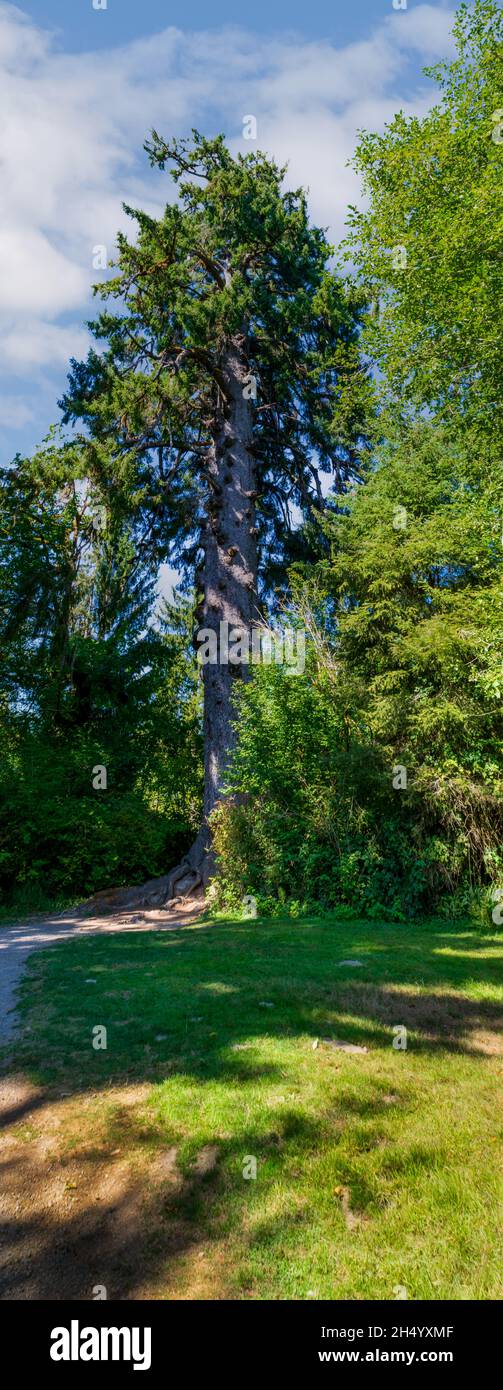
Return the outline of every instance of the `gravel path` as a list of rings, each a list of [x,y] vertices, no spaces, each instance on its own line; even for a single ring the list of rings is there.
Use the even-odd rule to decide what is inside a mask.
[[[172,930],[194,919],[201,913],[201,903],[196,903],[189,907],[167,910],[124,912],[102,917],[96,916],[83,917],[81,913],[63,913],[31,919],[23,923],[0,927],[0,1048],[9,1043],[15,1033],[17,1025],[16,1008],[16,994],[26,959],[33,950],[44,948],[66,939],[89,935],[127,931]]]

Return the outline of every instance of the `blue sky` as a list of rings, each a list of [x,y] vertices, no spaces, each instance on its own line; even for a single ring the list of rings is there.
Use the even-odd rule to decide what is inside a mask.
[[[434,98],[434,86],[420,75],[423,65],[449,55],[453,7],[445,0],[424,4],[408,0],[406,10],[395,11],[391,0],[241,0],[213,0],[211,6],[201,0],[109,0],[106,10],[94,10],[92,0],[30,0],[17,6],[0,0],[0,357],[0,463],[7,463],[16,451],[30,452],[58,419],[57,400],[63,390],[69,356],[86,354],[89,338],[84,322],[93,314],[91,284],[108,272],[95,268],[96,255],[112,257],[117,229],[125,226],[122,200],[158,212],[173,191],[168,176],[150,170],[141,147],[152,124],[165,134],[185,134],[194,125],[210,134],[223,130],[234,149],[250,149],[243,139],[243,115],[256,114],[259,146],[289,165],[289,182],[308,186],[313,219],[328,227],[334,241],[343,234],[346,205],[360,198],[357,180],[348,166],[358,128],[381,129],[399,108],[422,115]]]
[[[241,0],[175,0],[108,0],[106,10],[95,11],[91,0],[35,0],[21,7],[34,21],[58,28],[66,51],[77,51],[128,42],[141,36],[157,32],[169,25],[192,30],[218,29],[225,25],[237,25],[266,34],[294,29],[308,36],[325,38],[339,44],[363,37],[373,23],[378,23],[387,7],[382,0]]]

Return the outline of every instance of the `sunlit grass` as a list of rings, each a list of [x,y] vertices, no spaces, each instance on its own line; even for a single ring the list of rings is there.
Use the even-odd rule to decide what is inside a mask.
[[[144,1164],[174,1145],[179,1184],[163,1195],[156,1210],[156,1296],[199,1297],[194,1251],[203,1249],[213,1277],[202,1297],[392,1299],[401,1285],[410,1299],[484,1299],[501,1297],[500,1267],[502,1050],[503,939],[436,923],[412,927],[325,921],[193,925],[171,933],[128,934],[73,941],[32,957],[23,995],[24,1032],[16,1063],[57,1095],[63,1090],[96,1093],[140,1081],[151,1082],[144,1131]],[[108,1049],[94,1051],[91,1032],[97,1024],[108,1028]],[[368,1048],[367,1053],[344,1053],[322,1040],[332,1038]],[[407,1050],[393,1048],[393,1026],[407,1027]],[[214,1156],[196,1181],[198,1155],[207,1150]],[[256,1159],[256,1179],[243,1177],[245,1159]],[[346,958],[362,961],[359,967],[340,966]]]

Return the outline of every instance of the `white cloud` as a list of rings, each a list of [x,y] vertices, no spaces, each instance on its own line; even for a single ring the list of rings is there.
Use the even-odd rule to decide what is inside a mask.
[[[33,59],[44,57],[48,50],[50,42],[50,36],[37,27],[25,13],[15,5],[5,3],[0,6],[0,62],[4,71],[14,68],[19,71],[24,65],[29,66]]]
[[[20,228],[13,223],[0,229],[0,261],[3,271],[0,293],[2,309],[8,312],[55,315],[59,312],[82,303],[86,296],[88,279],[81,268],[60,252],[40,230],[24,224],[20,235]]]
[[[369,38],[343,47],[290,35],[271,40],[236,28],[190,35],[170,27],[159,34],[99,53],[64,54],[51,36],[11,4],[0,3],[0,196],[5,213],[0,241],[0,360],[11,373],[62,366],[71,352],[85,352],[87,336],[83,328],[68,325],[68,315],[82,323],[89,314],[89,286],[100,274],[92,269],[92,246],[104,243],[111,256],[118,227],[126,225],[121,200],[157,209],[172,192],[169,176],[150,171],[141,146],[152,125],[164,133],[186,133],[194,124],[210,132],[224,130],[234,147],[253,148],[239,139],[243,114],[256,113],[260,146],[290,165],[289,183],[309,185],[313,216],[339,238],[348,201],[358,200],[355,176],[347,167],[358,127],[382,128],[398,108],[421,113],[431,99],[431,91],[416,77],[421,64],[449,53],[452,11],[427,4],[387,14]]]
[[[397,12],[387,16],[386,25],[392,34],[393,41],[402,47],[417,51],[426,62],[442,60],[452,54],[454,46],[451,33],[454,11],[443,5],[422,4],[414,5],[405,12]]]
[[[89,334],[79,325],[67,326],[45,322],[39,319],[24,319],[14,324],[5,322],[0,338],[0,360],[13,374],[24,375],[29,368],[37,367],[46,369],[51,366],[65,366],[71,356],[79,357],[85,355],[90,344]]]

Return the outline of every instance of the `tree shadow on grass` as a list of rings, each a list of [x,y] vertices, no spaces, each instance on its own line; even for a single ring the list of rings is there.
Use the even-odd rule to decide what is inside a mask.
[[[120,1137],[121,1149],[136,1156],[139,1146],[157,1144],[157,1150],[147,1172],[124,1167],[111,1155],[97,1168],[93,1151],[79,1151],[77,1159],[67,1158],[59,1182],[74,1176],[87,1189],[87,1179],[92,1178],[92,1194],[76,1213],[54,1211],[55,1193],[51,1193],[48,1207],[1,1223],[0,1230],[1,1247],[10,1254],[0,1278],[0,1299],[92,1299],[95,1286],[105,1286],[108,1298],[127,1299],[156,1282],[160,1274],[169,1287],[171,1273],[170,1264],[204,1246],[208,1250],[218,1242],[218,1232],[208,1230],[208,1209],[227,1199],[229,1208],[241,1208],[249,1188],[242,1175],[243,1160],[250,1151],[264,1154],[294,1139],[298,1149],[311,1148],[316,1141],[316,1125],[300,1115],[285,1117],[274,1130],[249,1126],[238,1136],[216,1144],[203,1143],[198,1158],[210,1154],[210,1161],[178,1165],[169,1149],[170,1163],[157,1163],[167,1152],[161,1147],[158,1126],[124,1113],[115,1124],[114,1143]],[[24,1162],[19,1158],[0,1164],[4,1188],[20,1179],[15,1170]]]
[[[270,1244],[311,1219],[307,1193],[296,1200],[295,1181],[280,1216],[267,1212],[268,1198],[275,1199],[278,1170],[284,1160],[319,1160],[328,1144],[337,1169],[336,1140],[321,1132],[319,1123],[292,1109],[276,1119],[274,1127],[249,1125],[238,1135],[215,1142],[209,1134],[195,1161],[179,1165],[172,1153],[159,1147],[159,1129],[134,1115],[122,1116],[115,1137],[121,1136],[121,1149],[135,1156],[139,1145],[158,1145],[148,1169],[125,1165],[110,1155],[97,1165],[91,1149],[66,1158],[63,1170],[50,1171],[43,1206],[27,1199],[24,1210],[0,1224],[0,1243],[8,1258],[0,1271],[0,1300],[92,1300],[104,1286],[107,1299],[203,1297],[212,1298],[240,1298],[239,1284],[219,1260],[219,1246],[231,1222],[240,1230],[258,1186],[243,1179],[243,1164],[248,1155],[257,1155],[259,1180],[264,1194],[264,1216],[255,1205],[251,1230],[243,1232],[243,1251]],[[356,1224],[369,1220],[382,1206],[369,1182],[345,1157],[340,1159],[338,1177],[349,1185]],[[0,1165],[4,1190],[29,1180],[29,1171],[19,1174],[24,1159],[19,1156]],[[439,1161],[436,1152],[425,1148],[415,1154],[415,1166],[432,1167]],[[87,1197],[72,1211],[72,1199],[56,1192],[58,1188],[85,1189]],[[181,1262],[196,1286],[193,1295],[177,1277]],[[383,1099],[377,1092],[371,1105],[374,1118],[385,1111]],[[333,1220],[342,1227],[345,1219],[334,1196]],[[367,1099],[360,1118],[370,1115]]]
[[[334,1037],[361,1046],[388,1046],[394,1041],[393,1029],[406,1028],[408,1036],[404,1040],[405,1045],[420,1054],[445,1052],[477,1057],[503,1054],[503,1011],[502,1006],[486,999],[473,999],[451,992],[419,993],[362,983],[338,988],[324,1003]],[[305,1011],[303,1017],[305,1031],[311,1031],[313,1024],[312,1011]]]
[[[328,955],[325,928],[312,935],[307,951],[302,933],[288,940],[289,927],[265,935],[241,925],[227,928],[183,929],[172,936],[92,937],[32,958],[22,1000],[31,1031],[22,1033],[14,1049],[17,1068],[39,1076],[50,1090],[34,1088],[5,1105],[3,1120],[7,1125],[45,1123],[44,1106],[60,1108],[61,1088],[77,1103],[123,1088],[181,1080],[195,1092],[190,1101],[197,1107],[211,1081],[223,1091],[284,1084],[282,1042],[293,1044],[307,1061],[314,1038],[345,1041],[369,1048],[391,1048],[393,1026],[406,1026],[414,1055],[457,1055],[478,1059],[501,1044],[502,1010],[489,998],[468,998],[458,983],[468,964],[458,956],[438,954],[439,936],[452,947],[456,934],[430,933],[430,956],[412,969],[408,942],[385,948],[396,951],[392,981],[374,979],[379,962],[369,953],[357,979],[341,972],[339,959],[359,949],[347,940]],[[94,1286],[104,1285],[110,1298],[146,1297],[161,1284],[165,1297],[182,1297],[175,1269],[204,1255],[192,1297],[240,1296],[217,1261],[224,1228],[241,1225],[249,1206],[250,1186],[240,1172],[246,1155],[256,1155],[265,1172],[290,1156],[302,1162],[318,1152],[336,1155],[338,1181],[348,1186],[357,1220],[369,1219],[384,1199],[341,1150],[335,1115],[311,1117],[292,1108],[275,1114],[266,1099],[262,1123],[226,1136],[224,1123],[197,1127],[197,1152],[217,1150],[200,1169],[191,1169],[191,1156],[178,1151],[180,1130],[170,1118],[169,1097],[157,1120],[115,1107],[105,1142],[86,1134],[87,1117],[82,1113],[83,1143],[53,1160],[34,1147],[33,1157],[9,1134],[1,1175],[15,1215],[5,1218],[2,1235],[10,1259],[0,1281],[0,1298],[92,1299]],[[409,1161],[384,1135],[365,1133],[365,1126],[388,1114],[390,1101],[405,1113],[413,1099],[403,1082],[393,1084],[394,1096],[386,1095],[386,1082],[365,1074],[365,1056],[359,1057],[366,1094],[349,1094],[350,1074],[334,1073],[334,1109],[364,1127],[356,1142],[357,1156],[384,1143],[379,1172],[405,1176]],[[417,1146],[413,1166],[435,1168],[443,1158],[434,1147]],[[106,1052],[92,1049],[92,1029],[105,1024],[110,1039]],[[254,1241],[274,1231],[275,1217],[267,1214],[255,1223]],[[494,980],[497,962],[480,960],[476,983]],[[345,1058],[322,1041],[320,1055],[345,1064]],[[205,1283],[201,1270],[209,1264],[214,1273]]]
[[[430,957],[421,956],[419,971],[410,968],[408,942],[394,946],[395,979],[373,980],[382,964],[369,954],[357,976],[340,971],[340,961],[326,958],[326,928],[318,925],[321,961],[301,936],[291,941],[287,931],[268,930],[265,945],[256,929],[232,925],[181,930],[167,938],[158,934],[87,938],[32,956],[22,992],[23,1011],[30,1024],[4,1054],[0,1075],[6,1075],[14,1063],[47,1084],[78,1090],[99,1090],[123,1081],[139,1080],[154,1083],[181,1075],[198,1083],[217,1082],[239,1087],[262,1081],[274,1082],[281,1077],[281,1060],[274,1048],[279,1040],[321,1039],[321,1047],[339,1041],[371,1049],[392,1046],[394,1027],[407,1029],[407,1044],[418,1054],[462,1054],[476,1058],[500,1053],[503,1045],[503,1008],[487,997],[471,998],[458,987],[460,961],[450,956],[435,957],[438,939],[457,942],[459,933],[429,933]],[[42,1102],[34,1094],[5,1107],[0,1128],[29,1116]],[[486,975],[503,980],[501,961],[481,960],[477,984],[487,985]],[[96,1025],[108,1028],[107,1050],[94,1050],[91,1043]],[[425,988],[424,979],[436,967],[438,988]],[[262,1046],[265,1040],[271,1055],[265,1060]],[[257,1046],[262,1048],[260,1059],[253,1057]]]

